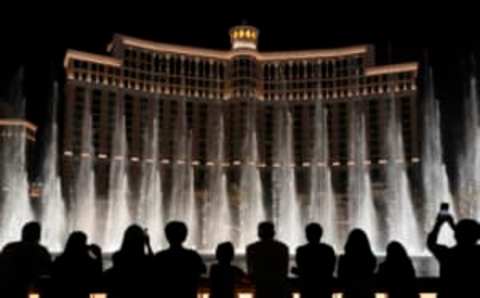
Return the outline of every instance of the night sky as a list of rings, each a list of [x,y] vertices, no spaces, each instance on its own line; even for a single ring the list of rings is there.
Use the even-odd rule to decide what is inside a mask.
[[[327,1],[314,1],[315,5],[297,1],[289,1],[284,4],[272,1],[269,8],[259,2],[237,1],[214,5],[194,5],[178,1],[173,3],[162,1],[117,1],[109,4],[85,1],[69,1],[68,6],[60,7],[43,3],[35,5],[23,3],[0,10],[0,96],[5,95],[9,79],[20,65],[24,65],[26,74],[27,114],[29,119],[42,127],[45,122],[49,89],[53,77],[63,83],[63,57],[66,49],[70,48],[102,54],[115,32],[157,41],[211,48],[229,49],[228,29],[244,21],[260,30],[259,51],[325,48],[370,43],[376,46],[378,64],[390,62],[423,61],[426,48],[429,53],[429,60],[435,71],[437,95],[441,100],[446,138],[455,142],[461,109],[461,96],[464,86],[466,71],[469,67],[469,57],[480,49],[480,23],[476,7],[456,6],[450,2],[433,6],[406,1],[385,1],[377,3],[370,1],[337,1],[333,4]]]

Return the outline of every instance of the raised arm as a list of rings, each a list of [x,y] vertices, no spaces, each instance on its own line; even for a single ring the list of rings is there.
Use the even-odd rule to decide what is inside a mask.
[[[440,230],[444,223],[448,223],[451,228],[454,229],[455,227],[453,217],[449,216],[438,216],[433,228],[429,234],[428,233],[427,242],[427,246],[434,256],[438,257],[447,247],[438,243],[438,238]]]

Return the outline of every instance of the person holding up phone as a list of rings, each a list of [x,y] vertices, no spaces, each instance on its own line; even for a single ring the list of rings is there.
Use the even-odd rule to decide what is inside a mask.
[[[438,216],[445,218],[446,220],[450,220],[451,218],[453,221],[453,216],[450,214],[449,209],[449,204],[445,202],[442,202],[440,206],[440,210]]]
[[[477,243],[480,235],[480,228],[478,222],[472,219],[462,219],[456,225],[453,218],[450,213],[448,204],[442,203],[441,207],[435,224],[427,239],[427,247],[435,257],[440,265],[440,281],[439,298],[445,298],[468,297],[478,297],[480,293],[480,288],[477,284],[477,277],[480,266],[480,247]],[[438,243],[438,237],[440,230],[446,222],[454,232],[456,244],[450,248],[444,245]]]
[[[120,249],[112,255],[113,267],[106,272],[105,276],[108,298],[151,297],[151,264],[153,256],[149,242],[149,238],[145,229],[138,225],[134,224],[128,227],[124,234],[123,240]]]
[[[97,288],[102,273],[101,252],[93,245],[88,245],[88,239],[86,234],[80,231],[76,231],[71,233],[66,243],[64,252],[55,259],[52,268],[52,290],[51,297],[58,298],[62,297],[81,298],[88,298],[91,292]]]

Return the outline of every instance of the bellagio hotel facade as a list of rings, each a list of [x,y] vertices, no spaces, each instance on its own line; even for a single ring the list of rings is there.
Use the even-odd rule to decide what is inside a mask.
[[[162,43],[116,34],[107,48],[107,56],[68,49],[64,61],[66,76],[64,114],[64,135],[62,147],[62,172],[66,189],[70,189],[82,155],[82,134],[85,106],[92,112],[93,144],[98,193],[103,193],[107,190],[109,162],[111,156],[116,107],[121,106],[125,114],[129,165],[134,190],[143,159],[151,157],[144,155],[144,136],[153,117],[157,117],[159,150],[158,157],[164,171],[163,182],[169,184],[170,165],[175,162],[175,124],[180,111],[185,111],[188,128],[191,132],[192,150],[190,159],[195,168],[195,183],[197,190],[205,186],[205,171],[209,164],[209,146],[217,134],[209,124],[220,108],[224,116],[225,137],[223,165],[233,186],[239,177],[238,169],[244,160],[242,145],[246,132],[247,114],[255,112],[259,159],[258,163],[264,184],[269,185],[274,153],[275,111],[286,105],[292,117],[294,164],[297,175],[297,189],[306,193],[309,179],[304,179],[313,157],[315,104],[321,101],[328,111],[327,121],[329,140],[329,164],[332,170],[333,184],[337,193],[345,193],[348,168],[350,140],[356,132],[352,127],[353,103],[361,106],[365,116],[367,159],[374,182],[387,158],[385,146],[388,117],[387,99],[394,98],[401,121],[406,160],[412,170],[419,160],[420,133],[417,116],[417,80],[418,66],[416,62],[375,66],[375,50],[370,44],[329,49],[271,52],[257,51],[259,31],[252,26],[237,26],[230,30],[231,50],[217,50]]]

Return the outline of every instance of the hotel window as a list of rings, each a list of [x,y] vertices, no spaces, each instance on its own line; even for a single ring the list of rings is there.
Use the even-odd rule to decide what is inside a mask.
[[[92,124],[93,132],[94,148],[97,149],[99,148],[100,132],[100,128],[101,106],[101,98],[102,94],[101,90],[95,89],[92,93],[91,102],[91,106]]]
[[[133,123],[133,109],[134,105],[133,104],[134,99],[131,95],[126,95],[124,99],[124,114],[126,123],[128,144],[129,143],[130,145],[131,141]]]
[[[188,129],[192,129],[193,125],[193,102],[187,102],[186,105],[186,116]]]

